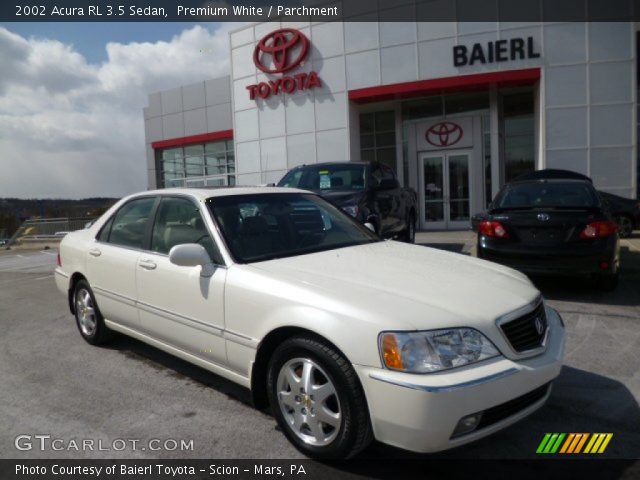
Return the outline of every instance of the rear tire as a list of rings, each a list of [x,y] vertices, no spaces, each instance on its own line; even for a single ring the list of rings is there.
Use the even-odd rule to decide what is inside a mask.
[[[632,235],[633,229],[633,222],[631,218],[624,214],[620,214],[615,216],[614,220],[618,226],[618,233],[620,238],[628,238]]]
[[[267,391],[272,411],[281,429],[292,444],[305,455],[317,459],[344,459],[354,456],[368,445],[373,438],[365,396],[356,373],[349,361],[339,352],[311,336],[297,336],[286,340],[275,350],[269,363],[267,378]]]
[[[113,332],[107,328],[104,323],[104,319],[97,305],[93,292],[86,280],[81,280],[76,283],[73,296],[74,306],[74,313],[78,330],[85,341],[92,345],[99,345],[104,344],[113,339]]]
[[[599,289],[603,291],[608,292],[614,291],[617,287],[619,282],[619,272],[615,272],[617,273],[599,275],[597,278],[597,285]]]

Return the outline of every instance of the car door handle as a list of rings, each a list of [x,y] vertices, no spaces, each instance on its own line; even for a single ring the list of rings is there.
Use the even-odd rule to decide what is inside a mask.
[[[95,257],[99,257],[101,254],[101,250],[97,248],[93,248],[89,250],[89,254]]]
[[[139,265],[139,266],[147,270],[153,270],[157,267],[156,263],[152,261],[147,259],[140,260]]]

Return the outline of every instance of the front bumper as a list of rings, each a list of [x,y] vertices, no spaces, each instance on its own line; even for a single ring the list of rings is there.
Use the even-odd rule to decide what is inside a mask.
[[[542,406],[548,397],[550,389],[544,387],[560,374],[565,345],[565,330],[559,315],[555,310],[547,307],[547,316],[550,329],[544,353],[524,360],[513,360],[501,357],[466,367],[435,374],[411,374],[364,366],[355,366],[367,398],[375,438],[384,443],[412,451],[424,453],[448,449],[479,439],[506,427],[527,416]],[[472,432],[452,438],[459,421],[466,416],[488,410],[494,420]],[[533,398],[531,402],[519,403],[525,407],[518,408],[518,402],[527,398]],[[541,394],[532,397],[528,395],[536,390]],[[507,412],[507,417],[495,413],[500,411]]]

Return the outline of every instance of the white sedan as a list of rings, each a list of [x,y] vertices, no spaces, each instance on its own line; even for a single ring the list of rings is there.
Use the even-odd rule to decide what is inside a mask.
[[[283,432],[298,449],[314,458],[348,458],[366,447],[373,439],[416,452],[435,452],[482,438],[523,418],[542,406],[550,394],[551,382],[560,373],[566,333],[559,313],[545,305],[540,293],[525,276],[509,268],[457,254],[382,239],[313,193],[291,189],[255,187],[210,190],[177,189],[146,192],[122,199],[89,228],[67,234],[62,241],[55,277],[59,289],[67,296],[81,335],[90,344],[104,343],[117,331],[141,340],[249,388],[257,407],[270,406]]]

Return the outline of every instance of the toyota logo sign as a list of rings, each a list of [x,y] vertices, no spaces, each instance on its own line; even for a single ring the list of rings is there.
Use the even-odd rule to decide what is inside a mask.
[[[298,66],[307,57],[309,46],[309,41],[305,35],[297,30],[289,28],[282,28],[268,34],[259,41],[254,50],[253,61],[257,68],[266,73],[273,74],[286,72]],[[297,54],[292,59],[292,52],[299,46]],[[266,61],[270,58],[273,65],[271,69]]]
[[[290,71],[303,63],[308,54],[310,43],[307,37],[298,30],[290,28],[282,28],[269,33],[258,42],[253,52],[253,62],[258,69],[268,74],[283,74]],[[311,71],[287,75],[250,85],[245,88],[249,91],[250,100],[258,98],[266,99],[272,95],[277,95],[283,93],[291,94],[299,90],[306,90],[323,85],[316,71]]]
[[[446,121],[448,122],[441,122],[434,125],[427,129],[425,136],[426,141],[430,144],[437,147],[449,147],[459,142],[463,136],[463,130],[458,124]]]

